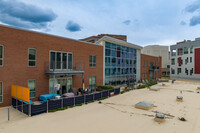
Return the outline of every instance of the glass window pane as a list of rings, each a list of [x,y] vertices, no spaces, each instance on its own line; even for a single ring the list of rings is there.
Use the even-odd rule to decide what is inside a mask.
[[[29,60],[36,60],[36,49],[29,49]]]
[[[63,53],[62,56],[62,69],[67,69],[67,53]]]
[[[68,69],[72,69],[72,54],[68,54]]]
[[[96,63],[96,56],[93,56],[93,63],[97,64]]]
[[[0,95],[4,94],[3,93],[3,86],[1,81],[0,83]]]
[[[0,96],[0,102],[4,101],[3,100],[3,96]]]
[[[56,55],[56,69],[61,69],[61,53],[57,52]]]
[[[29,61],[29,66],[36,66],[36,61]]]
[[[28,83],[28,88],[30,88],[30,91],[35,91],[35,85],[36,87],[35,83],[35,80],[29,80]]]
[[[4,60],[0,59],[0,65],[3,65],[3,61]]]
[[[30,97],[33,97],[31,98],[35,97],[36,92],[30,92]]]
[[[111,48],[111,43],[107,42],[105,44],[106,49],[107,48]]]
[[[51,52],[50,55],[50,69],[54,69],[55,67],[55,52]]]
[[[3,58],[3,46],[0,46],[0,58]]]

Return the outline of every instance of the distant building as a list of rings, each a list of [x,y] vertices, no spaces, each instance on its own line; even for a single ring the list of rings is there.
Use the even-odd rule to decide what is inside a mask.
[[[196,80],[200,80],[200,38],[197,38],[193,41],[187,40],[187,41],[185,40],[181,42],[177,42],[177,44],[176,45],[172,45],[170,46],[171,56],[171,68],[170,77],[172,78],[185,79]]]
[[[141,53],[142,51],[142,55],[143,54],[154,56],[158,56],[157,57],[161,56],[162,58],[162,75],[170,75],[170,57],[169,48],[168,46],[154,45],[148,45],[150,46],[146,46],[142,49]]]
[[[161,56],[157,57],[143,54],[141,54],[141,80],[146,80],[157,79],[161,77],[162,75],[162,67],[161,69],[162,63],[162,58]]]
[[[84,39],[80,39],[83,41],[91,42],[105,46],[104,47],[104,62],[103,66],[104,72],[103,70],[104,84],[106,85],[110,84],[113,85],[117,85],[134,82],[140,80],[140,60],[142,46],[141,48],[140,46],[127,42],[127,37],[123,35],[99,34],[101,35],[96,36],[92,36]]]

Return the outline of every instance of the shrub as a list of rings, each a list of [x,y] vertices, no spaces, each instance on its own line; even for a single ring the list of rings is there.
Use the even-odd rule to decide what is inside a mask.
[[[108,97],[103,97],[101,98],[97,99],[99,100],[103,100],[107,98]]]
[[[77,104],[74,106],[82,106],[82,102],[81,104]]]
[[[104,90],[108,90],[113,89],[115,88],[111,86],[105,86],[101,85],[97,87]]]
[[[93,100],[89,101],[87,102],[90,103],[94,102],[94,100]]]

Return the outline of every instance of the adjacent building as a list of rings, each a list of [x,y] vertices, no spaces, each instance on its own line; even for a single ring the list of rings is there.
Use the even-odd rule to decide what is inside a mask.
[[[157,56],[157,57],[161,56],[162,58],[162,67],[161,65],[162,71],[162,75],[170,75],[170,57],[169,48],[168,46],[154,45],[148,45],[150,46],[145,46],[142,50],[142,54],[150,55],[153,56]]]
[[[187,40],[180,42],[176,43],[175,45],[171,45],[170,47],[171,55],[171,68],[170,77],[173,78],[181,79],[194,80],[200,80],[200,38],[197,38],[193,41]]]
[[[97,43],[97,44],[67,38],[24,30],[9,27],[0,25],[0,107],[10,105],[11,101],[11,85],[17,85],[26,87],[30,88],[30,94],[31,100],[38,100],[39,96],[43,94],[53,93],[53,88],[56,83],[61,84],[61,89],[57,93],[62,94],[68,92],[72,88],[82,88],[82,79],[84,78],[85,87],[94,88],[98,85],[102,85],[103,84],[105,61],[103,57],[105,56],[104,51],[106,47]]]
[[[104,50],[103,55],[103,73],[104,81],[103,81],[105,85],[117,85],[131,83],[140,80],[140,73],[141,75],[140,69],[141,51],[142,47],[139,46],[131,43],[127,42],[127,36],[123,35],[101,34],[97,36],[94,36],[83,39],[80,40],[84,41],[93,42],[97,44],[102,45]]]
[[[160,55],[159,57],[153,56],[142,54],[141,55],[141,80],[149,80],[161,78],[162,74],[162,67],[161,69],[162,63],[162,58]]]

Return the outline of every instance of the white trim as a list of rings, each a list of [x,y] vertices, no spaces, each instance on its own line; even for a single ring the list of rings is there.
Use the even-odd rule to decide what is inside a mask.
[[[37,65],[37,49],[35,48],[28,48],[28,67],[36,67]],[[36,53],[35,54],[35,60],[29,60],[29,50],[32,50],[30,49],[34,49]],[[35,61],[35,66],[29,66],[29,61]]]
[[[0,82],[2,85],[2,96],[1,94],[2,98],[2,102],[0,100],[0,103],[4,103],[3,102],[3,81],[0,81]]]
[[[3,52],[2,55],[2,65],[0,65],[0,67],[3,67],[4,65],[4,45],[2,45],[0,43],[0,46],[2,46],[3,50],[1,51]]]
[[[33,31],[25,29],[22,29],[10,26],[6,25],[0,24],[0,26],[8,28],[10,28],[14,29],[28,32],[37,34],[46,35],[50,37],[55,37],[65,39],[73,40],[74,41],[81,42],[86,44],[90,44],[94,45],[101,46],[101,45],[89,42],[79,40],[65,37],[60,36],[56,35],[54,35],[46,33],[42,33],[37,31]]]
[[[96,42],[96,44],[100,44],[101,41],[105,41],[112,42],[116,44],[124,46],[133,48],[141,50],[142,49],[144,48],[140,46],[135,44],[129,43],[125,41],[111,37],[107,36],[105,36],[103,37]]]
[[[34,79],[29,79],[28,82],[29,84],[29,81],[34,80],[35,82],[35,91],[32,91],[33,92],[35,92],[35,97],[31,97],[30,95],[30,98],[36,98],[36,80]],[[29,87],[28,85],[29,90],[30,88]],[[31,90],[30,90],[30,92],[31,94]]]

